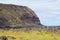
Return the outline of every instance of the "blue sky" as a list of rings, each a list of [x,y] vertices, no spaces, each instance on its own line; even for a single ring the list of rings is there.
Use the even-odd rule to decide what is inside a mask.
[[[1,3],[14,4],[27,6],[31,8],[31,9],[35,11],[35,12],[38,16],[42,24],[45,25],[50,26],[48,25],[52,26],[56,25],[54,26],[60,25],[60,0],[0,0],[0,4]]]

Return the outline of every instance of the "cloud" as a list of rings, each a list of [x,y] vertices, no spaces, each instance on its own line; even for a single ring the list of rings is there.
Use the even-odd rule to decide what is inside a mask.
[[[40,19],[42,24],[47,25],[59,25],[60,23],[60,0],[22,0],[24,1],[20,0],[9,0],[11,1],[7,0],[0,0],[0,3],[7,3],[11,4],[12,2],[12,4],[23,5],[30,7],[31,9],[35,11],[35,12],[38,16]]]

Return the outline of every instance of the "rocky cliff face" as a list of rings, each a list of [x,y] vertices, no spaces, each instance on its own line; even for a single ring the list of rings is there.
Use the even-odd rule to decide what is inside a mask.
[[[30,26],[37,25],[41,25],[40,21],[36,14],[33,12],[35,11],[33,11],[29,8],[25,6],[21,6],[9,4],[0,4],[0,27],[18,27],[23,26],[21,27],[26,26]]]

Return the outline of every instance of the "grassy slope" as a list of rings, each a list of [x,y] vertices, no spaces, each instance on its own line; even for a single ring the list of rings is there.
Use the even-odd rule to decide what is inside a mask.
[[[12,39],[18,40],[60,40],[60,30],[56,31],[58,32],[48,31],[43,29],[41,30],[37,28],[38,29],[35,28],[31,29],[27,29],[23,28],[25,29],[21,28],[23,29],[16,29],[4,30],[0,30],[0,36],[7,36],[9,40],[14,40]],[[12,37],[13,37],[14,38],[12,38]]]

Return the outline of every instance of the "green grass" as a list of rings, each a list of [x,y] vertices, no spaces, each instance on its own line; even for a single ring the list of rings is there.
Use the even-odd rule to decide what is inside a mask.
[[[0,32],[0,36],[7,36],[9,40],[13,40],[12,36],[13,38],[14,36],[15,40],[60,40],[60,31],[59,30],[56,32],[52,32],[45,30],[46,31],[34,29],[28,30],[30,29],[26,30],[28,29],[16,29],[4,30],[1,29]]]

